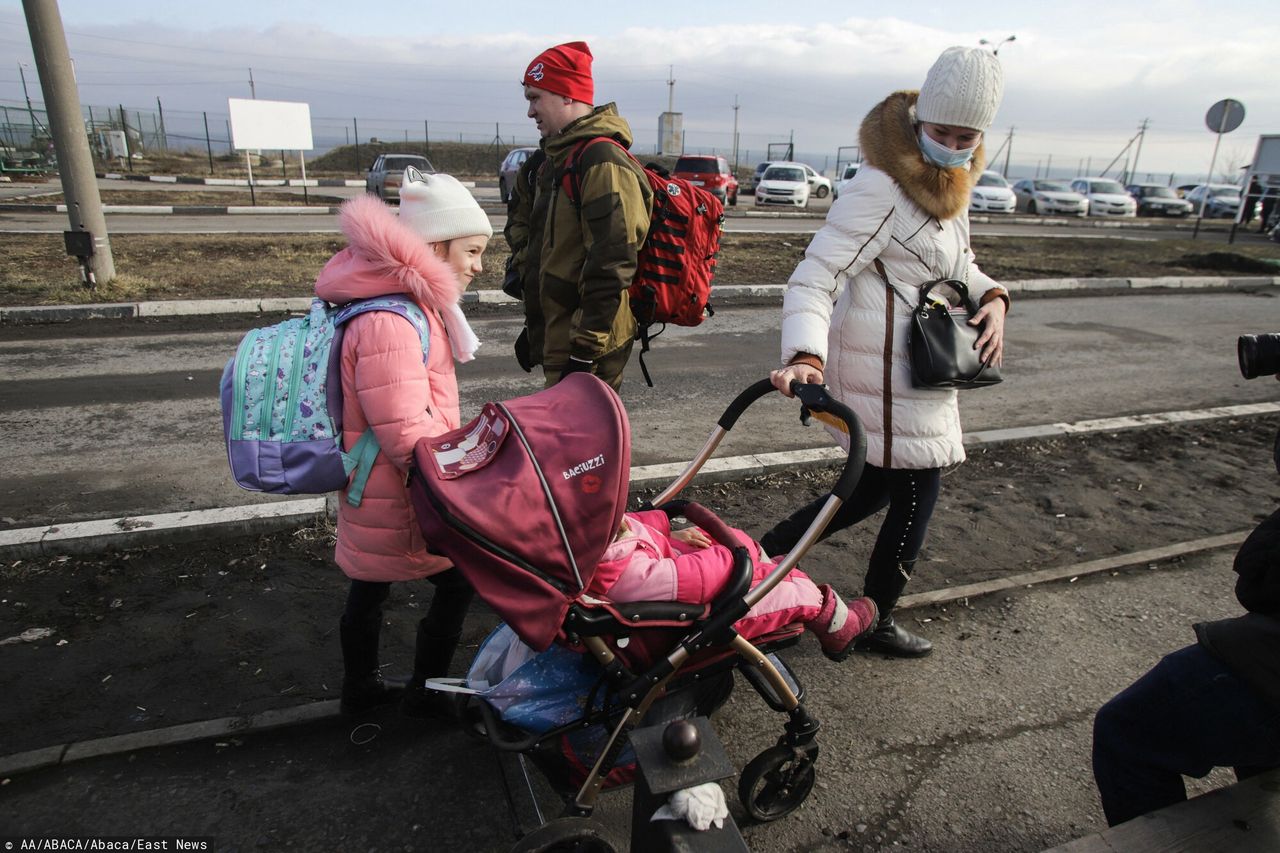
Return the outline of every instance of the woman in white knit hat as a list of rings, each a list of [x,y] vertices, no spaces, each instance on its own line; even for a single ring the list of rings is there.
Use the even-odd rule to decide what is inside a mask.
[[[491,222],[467,189],[448,174],[422,174],[410,167],[401,186],[399,215],[375,197],[363,196],[343,203],[338,220],[349,244],[329,261],[315,283],[316,296],[336,304],[390,294],[411,296],[428,319],[429,347],[425,359],[419,329],[402,317],[387,311],[362,312],[346,323],[341,355],[343,446],[349,451],[368,427],[373,429],[379,450],[358,506],[348,503],[345,489],[339,501],[335,560],[352,581],[339,629],[345,669],[340,703],[344,713],[357,713],[402,699],[404,712],[423,717],[444,711],[434,694],[420,688],[426,678],[446,675],[473,594],[471,588],[446,559],[428,553],[407,494],[406,475],[417,440],[459,427],[459,396],[453,363],[471,361],[479,343],[459,308],[462,293],[482,267],[481,257],[492,235]],[[418,626],[413,678],[409,691],[380,677],[378,649],[383,606],[393,582],[426,577],[436,586],[430,607]]]
[[[827,528],[828,535],[889,507],[866,568],[864,594],[875,600],[882,615],[876,629],[859,641],[859,648],[902,657],[919,657],[931,652],[931,643],[896,624],[892,611],[913,571],[939,491],[941,470],[965,459],[955,391],[913,389],[907,348],[910,308],[894,295],[885,278],[906,297],[918,300],[920,286],[935,279],[961,279],[981,308],[975,321],[983,326],[979,342],[982,358],[1001,365],[1008,293],[977,268],[969,242],[968,206],[971,189],[984,167],[983,132],[991,125],[1003,95],[1003,76],[997,57],[984,48],[950,47],[933,64],[920,91],[895,91],[868,113],[859,129],[863,166],[844,188],[790,279],[784,299],[782,326],[782,368],[772,373],[774,384],[788,397],[791,381],[824,383],[859,416],[868,433],[867,465],[857,488]],[[805,531],[826,499],[810,504],[774,527],[760,542],[769,554],[787,553]],[[847,436],[832,429],[835,439],[847,446]]]

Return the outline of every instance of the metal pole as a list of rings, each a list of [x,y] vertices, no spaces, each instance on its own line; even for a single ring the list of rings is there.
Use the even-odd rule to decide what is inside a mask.
[[[56,0],[22,0],[59,166],[59,174],[72,231],[86,231],[93,235],[93,254],[83,261],[87,285],[110,283],[115,276],[115,268],[99,192],[64,30]]]
[[[161,138],[160,147],[162,151],[167,152],[167,132],[165,126],[162,103],[157,95],[157,102],[159,117],[159,131]]]
[[[1205,185],[1205,191],[1202,195],[1196,223],[1193,233],[1193,239],[1197,239],[1200,225],[1203,218],[1205,208],[1210,192],[1210,187],[1213,182],[1213,170],[1215,166],[1220,143],[1223,134],[1230,114],[1230,109],[1223,109],[1219,128],[1216,132],[1216,138],[1207,179]]]
[[[1011,155],[1012,143],[1015,128],[1011,125],[1007,141],[1007,146],[1005,154],[1004,177],[1009,178],[1010,159]]]
[[[210,136],[207,116],[207,112],[202,112],[206,138],[206,143],[208,155],[209,169],[210,176],[214,174],[214,165],[213,161]]]
[[[304,192],[304,205],[309,205],[309,198],[307,186],[307,182],[305,168],[305,151],[299,150],[300,160],[300,164],[302,179],[302,184]]]
[[[120,113],[120,120],[124,137],[126,158],[129,171],[133,172],[132,155],[132,147],[129,139],[128,132],[127,117],[122,105],[118,105]]]
[[[360,159],[360,148],[358,126],[358,118],[353,118],[355,145],[355,170],[358,174],[361,170]]]
[[[36,122],[32,105],[28,92],[22,63],[20,61],[18,65],[24,96],[28,111],[31,129],[31,138],[28,146],[34,148],[34,141],[36,133]]]
[[[738,96],[735,94],[735,101],[733,106],[734,114],[733,145],[733,167],[736,175],[739,164],[739,136],[738,129],[739,109]]]

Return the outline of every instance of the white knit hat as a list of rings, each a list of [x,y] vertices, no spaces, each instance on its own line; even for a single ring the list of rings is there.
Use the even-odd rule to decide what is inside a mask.
[[[451,175],[439,173],[425,174],[412,167],[406,167],[399,193],[400,202],[399,215],[402,221],[429,242],[436,243],[460,237],[481,235],[492,238],[493,230],[488,217],[467,188]]]
[[[992,123],[1003,96],[1003,73],[997,57],[985,48],[954,46],[945,50],[931,67],[921,88],[916,106],[917,119],[924,122],[985,131]]]

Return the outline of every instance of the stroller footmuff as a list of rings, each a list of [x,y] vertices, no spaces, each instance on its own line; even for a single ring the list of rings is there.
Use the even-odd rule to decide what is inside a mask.
[[[773,652],[797,641],[803,627],[796,624],[748,642],[733,625],[793,569],[855,485],[865,452],[865,438],[855,416],[817,386],[796,386],[805,420],[810,412],[835,416],[850,435],[850,456],[826,507],[796,548],[752,589],[752,557],[723,521],[700,505],[671,500],[690,481],[743,411],[773,388],[766,379],[751,386],[730,405],[700,456],[654,503],[670,517],[685,517],[734,554],[733,575],[710,603],[610,601],[587,593],[597,565],[617,532],[627,503],[631,434],[623,406],[614,391],[590,374],[572,374],[551,388],[522,398],[485,405],[479,417],[456,431],[418,442],[410,490],[417,518],[432,549],[449,557],[505,624],[485,641],[464,684],[439,687],[471,693],[488,739],[500,749],[528,755],[566,799],[565,816],[590,816],[599,791],[630,780],[628,733],[635,725],[713,712],[727,699],[735,671],[741,672],[771,708],[787,715],[783,736],[748,765],[739,782],[745,808],[759,820],[777,819],[798,807],[813,787],[817,724],[802,707],[803,687]]]

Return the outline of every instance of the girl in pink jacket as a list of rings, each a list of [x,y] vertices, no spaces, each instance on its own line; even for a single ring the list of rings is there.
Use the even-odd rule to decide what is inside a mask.
[[[617,602],[654,601],[711,602],[729,577],[733,566],[732,552],[696,527],[672,530],[669,517],[663,511],[626,512],[618,534],[603,555],[588,591]],[[826,658],[841,662],[852,652],[855,640],[876,625],[877,609],[872,599],[863,597],[846,604],[830,585],[818,586],[800,570],[793,570],[734,626],[741,636],[749,640],[799,622],[816,635]],[[744,531],[730,528],[754,558],[753,588],[776,565]]]
[[[315,295],[334,304],[390,294],[411,296],[429,319],[429,349],[425,364],[419,331],[402,317],[383,311],[364,312],[347,322],[341,353],[343,444],[348,451],[370,426],[380,447],[359,506],[350,506],[344,491],[338,502],[336,561],[352,581],[339,628],[345,668],[340,704],[344,713],[356,713],[402,699],[405,712],[415,716],[433,715],[439,711],[421,685],[426,678],[446,675],[474,592],[448,560],[428,553],[408,497],[406,478],[416,441],[456,428],[461,423],[454,363],[471,361],[479,344],[459,308],[462,293],[482,267],[481,258],[493,231],[488,219],[468,190],[450,176],[407,169],[401,190],[399,215],[374,196],[361,196],[343,204],[338,219],[349,244],[329,261],[315,283]],[[436,586],[428,612],[418,625],[413,679],[409,690],[384,682],[379,671],[378,649],[383,607],[391,582],[427,578]]]

